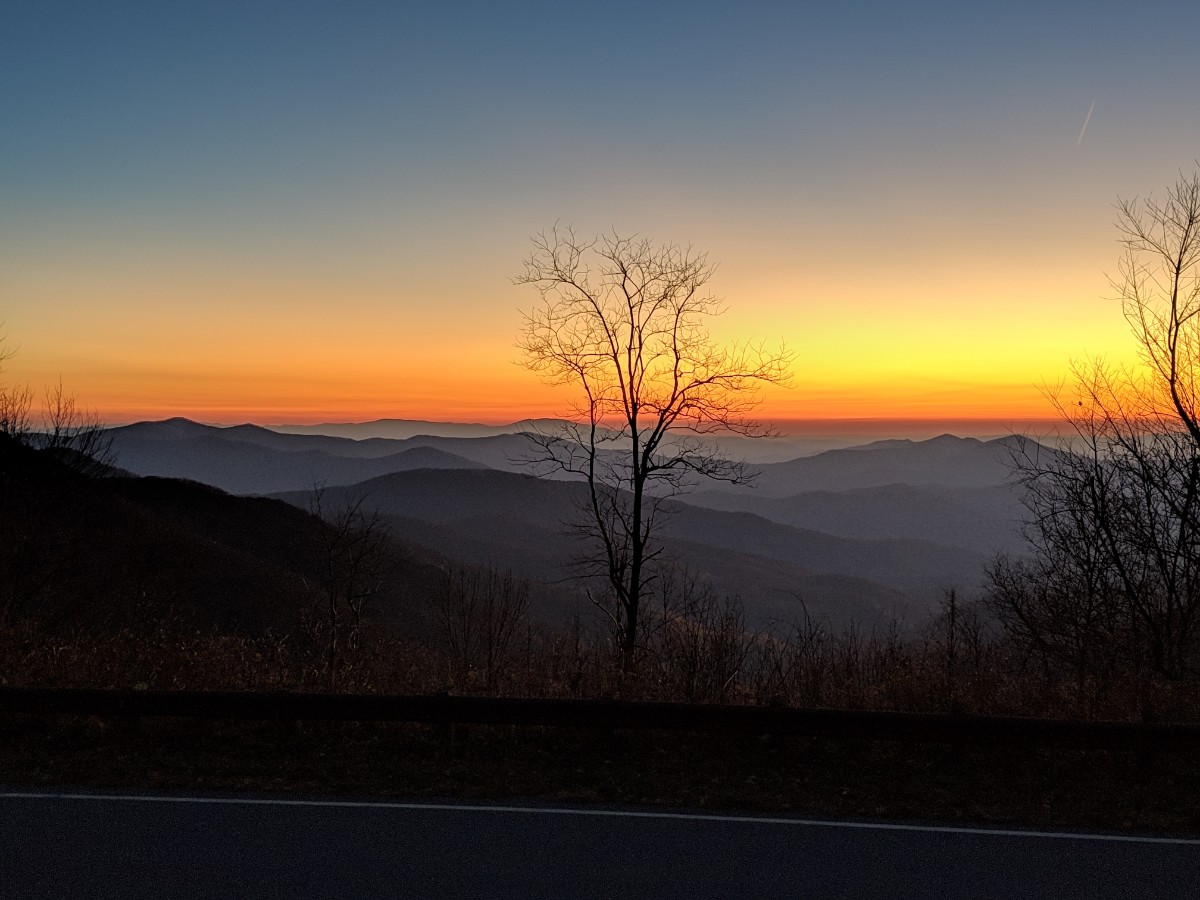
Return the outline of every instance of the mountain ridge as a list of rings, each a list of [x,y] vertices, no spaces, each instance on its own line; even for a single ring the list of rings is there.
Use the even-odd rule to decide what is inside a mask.
[[[706,549],[693,555],[698,567],[752,604],[749,587],[726,582],[721,572],[735,554],[772,561],[753,582],[775,581],[775,589],[785,590],[780,568],[811,575],[857,578],[877,586],[866,594],[888,594],[912,607],[925,608],[935,601],[938,589],[947,584],[963,584],[977,578],[985,557],[977,553],[914,539],[854,540],[777,523],[750,513],[729,513],[666,500],[664,508],[669,514],[658,533],[665,542],[689,543]],[[564,534],[563,525],[571,522],[587,491],[581,483],[548,481],[527,475],[489,470],[458,470],[448,469],[394,473],[332,492],[333,498],[355,496],[382,513],[419,523],[403,535],[410,541],[419,537],[422,527],[436,526],[439,541],[453,544],[455,553],[484,554],[498,560],[541,559],[542,579],[563,578],[567,573],[566,560],[581,553],[580,544]],[[275,495],[294,504],[304,502],[302,493]]]

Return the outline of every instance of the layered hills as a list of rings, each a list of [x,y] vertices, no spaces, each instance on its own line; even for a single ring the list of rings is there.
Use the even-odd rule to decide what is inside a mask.
[[[721,594],[741,596],[755,625],[792,621],[807,612],[837,622],[919,617],[938,598],[941,586],[974,586],[986,557],[968,550],[911,539],[852,540],[770,521],[758,515],[705,509],[676,501],[664,502],[661,532],[667,559],[705,576]],[[596,548],[572,529],[586,496],[584,485],[489,470],[430,470],[395,473],[349,487],[326,490],[335,504],[360,499],[389,517],[395,532],[410,542],[429,543],[455,558],[510,567],[529,578],[547,583],[569,580],[580,558]],[[280,495],[291,502],[304,504],[305,493]]]
[[[835,621],[919,618],[947,586],[973,593],[990,555],[1019,547],[1020,495],[1008,481],[1012,439],[984,441],[947,435],[924,441],[884,441],[749,467],[757,474],[752,488],[709,482],[664,505],[664,556],[709,580],[720,593],[740,596],[757,623],[795,619],[805,611]],[[594,550],[570,526],[578,522],[583,485],[528,476],[531,445],[527,435],[465,426],[456,434],[356,438],[301,429],[294,434],[250,425],[220,428],[177,419],[113,429],[117,464],[135,473],[191,478],[236,493],[277,495],[303,508],[318,484],[334,504],[359,500],[385,515],[398,537],[463,561],[501,565],[543,584],[570,584],[575,562]]]

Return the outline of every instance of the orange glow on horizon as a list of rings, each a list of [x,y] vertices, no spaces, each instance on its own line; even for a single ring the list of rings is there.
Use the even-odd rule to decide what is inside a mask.
[[[498,424],[570,413],[573,390],[546,385],[520,365],[515,342],[522,312],[537,297],[504,283],[502,262],[463,271],[447,282],[378,275],[376,281],[277,274],[266,269],[220,270],[218,266],[172,259],[140,267],[114,250],[103,262],[73,272],[45,261],[14,278],[13,289],[30,302],[5,314],[4,330],[16,351],[0,380],[40,388],[59,381],[102,420],[113,424],[181,416],[222,425],[244,422],[309,424],[389,418]],[[836,266],[800,278],[790,269],[772,270],[735,245],[717,290],[728,299],[730,312],[712,322],[716,342],[783,341],[795,354],[793,387],[763,389],[756,418],[767,420],[1037,420],[1054,416],[1042,387],[1069,378],[1070,359],[1123,347],[1109,360],[1119,365],[1134,361],[1120,307],[1103,300],[1102,257],[1063,270],[1013,271],[999,268],[983,281],[961,263],[932,279],[921,266],[868,271],[848,288]]]
[[[37,359],[23,347],[2,377],[8,383],[29,384],[40,397],[41,386],[59,381],[103,421],[116,424],[181,416],[212,424],[311,424],[389,419],[469,422],[498,425],[526,419],[569,415],[575,394],[570,386],[548,386],[518,364],[505,348],[476,348],[470,362],[449,367],[431,348],[405,348],[404,352],[385,352],[378,347],[355,354],[340,347],[338,354],[301,346],[298,364],[286,351],[270,356],[228,351],[215,361],[181,356],[173,364],[166,353],[148,353],[141,358]],[[1020,359],[1004,372],[999,355],[982,347],[976,355],[990,365],[970,371],[959,360],[905,357],[891,361],[876,357],[868,369],[831,353],[814,361],[811,371],[798,363],[792,388],[769,386],[760,392],[754,418],[767,421],[910,420],[969,420],[1020,421],[1050,419],[1055,413],[1046,391],[1069,377],[1069,359],[1038,381],[1037,371],[1049,368],[1037,358],[1027,367]],[[1027,381],[1017,380],[1022,371],[1031,372]]]
[[[177,384],[170,403],[127,383],[118,389],[69,385],[83,403],[107,423],[118,424],[182,416],[211,424],[312,424],[397,419],[468,422],[497,426],[534,418],[570,416],[572,395],[570,389],[521,384],[522,391],[509,392],[505,387],[517,387],[521,379],[486,379],[487,390],[477,383],[450,385],[390,383],[366,385],[326,384],[320,390],[304,391],[301,385],[282,383],[255,384],[242,382],[238,390],[227,390],[228,385]],[[1054,411],[1045,394],[1034,386],[897,384],[864,384],[851,388],[771,391],[751,416],[757,420],[776,422],[806,422],[955,421],[1013,422],[1051,419]]]

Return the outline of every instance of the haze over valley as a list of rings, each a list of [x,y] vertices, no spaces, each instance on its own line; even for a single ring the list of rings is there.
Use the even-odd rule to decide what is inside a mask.
[[[754,628],[786,627],[806,614],[839,627],[852,621],[866,628],[922,624],[948,588],[975,595],[986,563],[997,553],[1018,549],[1021,510],[1017,488],[1010,482],[1011,437],[983,441],[944,435],[926,440],[888,440],[752,466],[753,486],[708,481],[666,503],[663,527],[664,560],[703,576],[720,595],[741,598]],[[115,465],[134,474],[191,479],[237,494],[276,496],[307,510],[316,486],[334,508],[357,501],[385,515],[392,533],[404,541],[467,563],[501,566],[533,581],[544,595],[569,596],[573,564],[590,551],[568,528],[577,519],[585,485],[577,480],[540,479],[530,474],[534,449],[521,422],[507,428],[415,423],[313,428],[214,427],[176,418],[111,429]],[[543,603],[543,614],[558,620],[581,607],[570,602],[557,611]],[[368,431],[407,436],[349,438]]]

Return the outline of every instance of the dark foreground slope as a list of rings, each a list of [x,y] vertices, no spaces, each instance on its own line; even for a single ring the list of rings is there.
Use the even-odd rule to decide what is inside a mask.
[[[320,522],[303,510],[276,500],[232,496],[202,484],[163,478],[86,477],[48,456],[0,436],[0,614],[32,618],[64,628],[143,626],[160,620],[183,626],[250,631],[293,628],[315,600],[322,572]],[[381,613],[397,603],[409,580],[423,578],[419,566],[407,566],[402,580],[391,584],[377,600]]]

